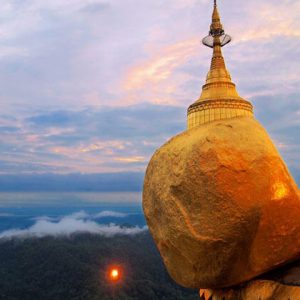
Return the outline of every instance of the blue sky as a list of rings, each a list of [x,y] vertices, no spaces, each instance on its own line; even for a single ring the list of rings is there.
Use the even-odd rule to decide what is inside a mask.
[[[65,174],[74,173],[143,172],[154,150],[175,134],[185,130],[186,108],[197,99],[210,64],[211,50],[201,45],[200,41],[208,32],[212,9],[212,0],[84,0],[2,0],[0,11],[0,154],[0,174],[23,175],[52,173]],[[299,183],[300,177],[300,2],[296,0],[282,0],[248,1],[224,0],[219,3],[222,20],[227,33],[233,36],[233,42],[223,49],[226,62],[240,95],[254,103],[256,116],[268,131]]]

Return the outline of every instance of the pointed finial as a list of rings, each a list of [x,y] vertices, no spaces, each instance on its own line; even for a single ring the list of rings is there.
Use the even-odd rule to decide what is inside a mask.
[[[210,28],[209,35],[202,40],[203,44],[208,47],[213,48],[216,41],[217,40],[218,40],[221,47],[225,46],[227,44],[231,41],[231,37],[225,33],[221,22],[220,17],[217,6],[217,0],[214,0],[214,7],[212,17],[212,22]]]

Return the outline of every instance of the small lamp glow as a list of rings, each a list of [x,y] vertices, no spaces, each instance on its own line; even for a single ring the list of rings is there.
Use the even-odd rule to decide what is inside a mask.
[[[108,271],[108,277],[110,281],[116,282],[120,280],[121,278],[121,272],[120,268],[116,267],[111,267]]]
[[[113,269],[111,272],[111,277],[115,279],[119,277],[119,271],[117,269]]]

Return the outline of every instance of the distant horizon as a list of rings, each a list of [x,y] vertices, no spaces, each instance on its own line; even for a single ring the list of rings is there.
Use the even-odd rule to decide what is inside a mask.
[[[76,173],[64,174],[50,173],[38,174],[40,173],[28,174],[8,174],[6,175],[0,174],[0,193],[3,192],[142,192],[143,188],[144,172],[111,172],[109,173],[92,173],[88,174]],[[297,184],[300,185],[300,172],[296,169],[291,168],[291,172]]]
[[[63,174],[47,173],[49,174],[33,174],[19,175],[15,174],[5,175],[0,175],[0,192],[141,192],[142,190],[144,174],[143,172],[116,172],[112,173],[82,174],[79,173]]]

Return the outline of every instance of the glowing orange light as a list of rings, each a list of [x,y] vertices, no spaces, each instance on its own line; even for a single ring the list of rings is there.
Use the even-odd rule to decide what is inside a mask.
[[[115,282],[119,281],[121,278],[121,272],[120,268],[117,267],[113,267],[109,269],[108,274],[109,280]]]
[[[119,276],[119,271],[117,269],[113,269],[111,272],[111,277],[115,279],[117,279]]]

